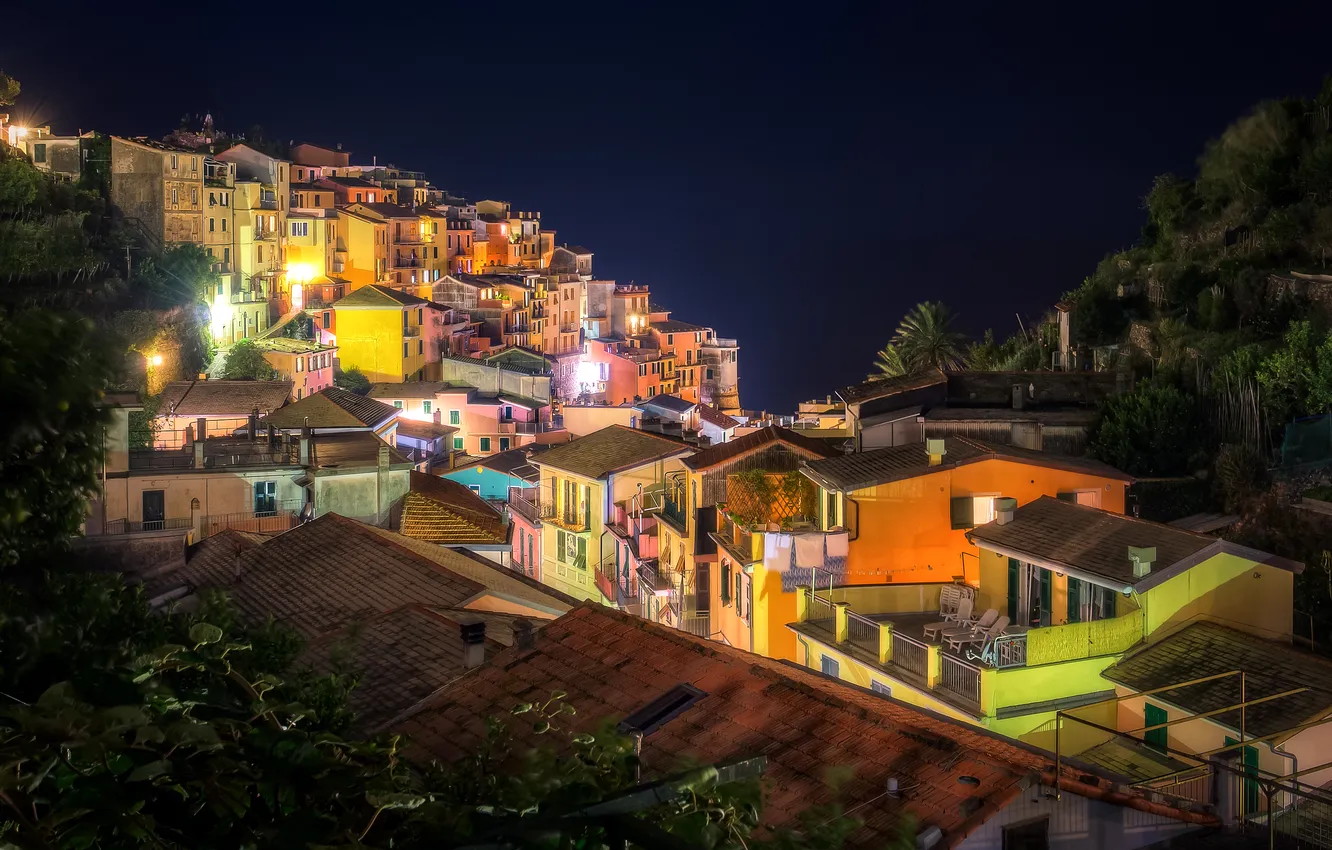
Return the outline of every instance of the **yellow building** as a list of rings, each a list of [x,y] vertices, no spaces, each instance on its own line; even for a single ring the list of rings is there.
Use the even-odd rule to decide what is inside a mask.
[[[292,213],[287,219],[286,261],[285,272],[292,310],[313,309],[330,306],[348,286],[342,277],[345,243],[340,237],[340,221],[334,210],[299,210]]]
[[[342,276],[353,291],[362,287],[389,281],[389,225],[384,219],[348,208],[339,210],[343,244],[345,248],[345,259]]]
[[[905,701],[1052,750],[1055,710],[1074,711],[1082,718],[1113,729],[1117,722],[1113,683],[1101,675],[1132,649],[1156,642],[1188,624],[1203,621],[1221,622],[1259,638],[1291,639],[1293,576],[1302,566],[1215,538],[1045,496],[1019,508],[1013,499],[1000,499],[995,520],[967,533],[980,550],[977,587],[942,582],[799,588],[798,620],[790,625],[799,642],[797,662]],[[940,604],[950,595],[995,624],[984,634],[953,626],[941,636],[930,624],[941,623]],[[1062,752],[1079,752],[1106,741],[1100,732],[1079,727],[1065,730]]]
[[[421,380],[426,362],[423,332],[425,307],[431,302],[413,295],[377,285],[369,285],[361,288],[334,304],[336,339],[341,369],[357,368],[373,383]]]
[[[668,474],[681,469],[681,459],[694,452],[690,445],[617,425],[613,425],[535,456],[530,461],[540,470],[540,481],[535,501],[542,523],[540,580],[571,596],[608,603],[615,597],[616,569],[616,547],[606,532],[615,505],[622,504],[647,492],[661,492]]]

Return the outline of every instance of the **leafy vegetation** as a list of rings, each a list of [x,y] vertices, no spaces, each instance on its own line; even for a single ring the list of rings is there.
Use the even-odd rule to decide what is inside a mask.
[[[243,339],[230,346],[226,351],[224,364],[221,371],[221,378],[229,380],[272,380],[278,375],[276,371],[265,359],[262,351],[252,339]]]
[[[334,377],[334,386],[361,395],[366,395],[370,389],[370,383],[367,377],[358,369],[353,367],[336,373]]]

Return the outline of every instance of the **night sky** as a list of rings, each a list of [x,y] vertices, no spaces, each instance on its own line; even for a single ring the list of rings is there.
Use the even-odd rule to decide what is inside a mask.
[[[962,330],[1006,334],[1080,283],[1103,255],[1132,243],[1142,222],[1141,200],[1155,174],[1191,173],[1204,142],[1259,99],[1311,94],[1330,70],[1327,4],[1194,4],[1189,11],[1123,4],[1062,4],[1022,10],[1015,4],[655,4],[562,8],[562,3],[454,4],[170,4],[155,14],[146,4],[57,7],[31,3],[5,13],[0,66],[24,84],[15,117],[52,124],[55,130],[162,136],[186,113],[211,111],[219,128],[235,132],[259,123],[275,138],[343,145],[354,157],[425,171],[434,183],[473,199],[499,198],[541,213],[560,241],[592,247],[597,277],[648,284],[676,317],[740,339],[741,395],[745,406],[780,411],[863,378],[900,316],[918,300],[943,299],[957,311]]]

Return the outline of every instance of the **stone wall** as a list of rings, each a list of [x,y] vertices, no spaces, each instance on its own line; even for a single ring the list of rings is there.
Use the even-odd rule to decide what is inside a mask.
[[[112,154],[110,200],[127,218],[136,219],[160,243],[164,236],[163,154],[112,138],[111,147]]]

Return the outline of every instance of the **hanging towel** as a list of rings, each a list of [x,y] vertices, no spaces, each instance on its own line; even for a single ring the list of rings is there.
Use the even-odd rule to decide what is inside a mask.
[[[849,533],[845,532],[840,532],[827,535],[826,540],[826,553],[829,558],[838,557],[847,557],[849,548]]]
[[[824,562],[824,535],[815,533],[795,535],[795,566],[805,568],[822,566]]]
[[[778,535],[770,533],[764,534],[764,554],[765,560],[770,560],[776,558],[778,554]]]

